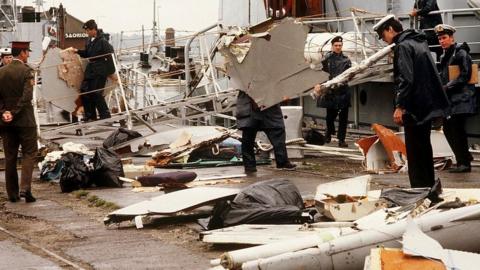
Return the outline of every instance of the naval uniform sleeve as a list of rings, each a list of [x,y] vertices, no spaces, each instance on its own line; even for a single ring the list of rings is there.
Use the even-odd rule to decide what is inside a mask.
[[[417,10],[417,14],[421,16],[425,16],[429,14],[432,10],[433,12],[436,2],[436,0],[427,0],[424,2],[424,6],[421,9]]]
[[[396,79],[397,89],[396,94],[395,105],[400,108],[404,108],[407,101],[412,92],[414,78],[413,65],[413,61],[409,47],[398,45],[396,53],[398,53],[397,63],[396,64],[398,73],[395,79]]]
[[[23,93],[16,105],[12,110],[12,115],[15,115],[22,111],[22,109],[28,106],[31,106],[33,97],[33,91],[34,79],[33,70],[29,68],[25,73],[25,74],[23,78]]]
[[[456,60],[455,63],[457,63],[459,67],[460,71],[460,72],[459,76],[455,79],[448,82],[446,86],[447,90],[457,89],[461,88],[467,84],[470,79],[472,71],[472,61],[470,55],[464,50],[459,50],[455,55]]]
[[[328,73],[330,72],[329,69],[329,59],[331,55],[331,52],[327,52],[323,57],[321,61],[322,66],[322,70]]]

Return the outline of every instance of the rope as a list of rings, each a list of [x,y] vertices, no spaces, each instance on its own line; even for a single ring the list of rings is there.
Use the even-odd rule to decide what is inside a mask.
[[[56,67],[61,66],[66,64],[75,63],[77,63],[74,61],[69,61],[54,65],[47,66],[39,67],[38,66],[36,70],[40,69],[44,69]],[[87,61],[91,59],[94,59],[104,57],[110,55],[112,55],[112,53],[106,53],[108,54],[104,54],[92,57],[84,58],[82,58],[79,60],[84,62]]]

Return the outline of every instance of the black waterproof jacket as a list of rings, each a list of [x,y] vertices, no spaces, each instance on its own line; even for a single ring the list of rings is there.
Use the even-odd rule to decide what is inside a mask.
[[[449,102],[445,93],[434,61],[428,48],[424,33],[409,29],[398,34],[394,39],[394,43],[398,44],[394,48],[394,78],[396,95],[395,106],[405,110],[404,119],[404,125],[420,125],[434,118],[448,116]]]
[[[437,25],[442,23],[442,18],[440,14],[436,14],[428,15],[431,11],[438,11],[439,9],[437,2],[437,0],[417,0],[415,5],[413,7],[417,9],[417,13],[419,17],[420,25],[420,29],[429,29],[433,28]]]
[[[349,87],[345,85],[338,88],[334,89],[329,93],[322,96],[317,99],[317,106],[329,109],[339,109],[346,108],[350,106],[351,93]],[[324,71],[330,74],[329,79],[332,79],[346,70],[351,67],[351,62],[349,58],[342,53],[338,54],[333,52],[328,52],[322,60],[323,71]]]
[[[236,109],[237,127],[238,129],[247,128],[256,128],[259,130],[275,128],[285,128],[284,124],[283,115],[279,104],[270,107],[262,111],[258,107],[254,101],[243,91],[239,91],[237,99]]]
[[[454,44],[447,49],[442,56],[439,69],[441,79],[451,104],[451,114],[472,114],[476,113],[477,108],[476,108],[475,87],[473,84],[468,84],[472,71],[472,59],[469,53],[470,49],[467,43],[461,44]],[[449,65],[459,65],[460,73],[459,77],[453,80],[449,80]]]
[[[85,79],[92,79],[98,77],[106,77],[114,72],[114,67],[112,67],[113,62],[112,61],[111,56],[106,55],[114,52],[112,47],[105,38],[103,34],[100,33],[97,37],[92,40],[89,37],[86,43],[85,50],[79,50],[78,53],[81,57],[85,58],[89,58],[97,56],[105,55],[105,56],[90,59],[85,71]]]

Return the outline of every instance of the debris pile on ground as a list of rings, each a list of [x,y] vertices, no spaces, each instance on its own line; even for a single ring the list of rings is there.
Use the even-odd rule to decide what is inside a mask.
[[[369,183],[371,178],[369,175],[318,185],[315,198],[317,210],[324,215],[335,222],[319,222],[303,226],[297,225],[284,225],[273,223],[269,225],[240,225],[201,233],[201,240],[210,243],[234,243],[254,245],[258,246],[224,253],[219,260],[214,261],[216,269],[273,269],[362,269],[366,257],[372,249],[381,246],[388,248],[399,248],[399,240],[405,232],[411,233],[411,223],[417,224],[420,231],[437,240],[446,248],[459,249],[470,252],[474,252],[480,250],[480,236],[469,237],[465,232],[480,225],[478,215],[480,208],[478,201],[480,191],[464,189],[445,189],[443,195],[444,202],[431,203],[428,198],[432,193],[440,190],[438,181],[435,187],[422,189],[390,189],[369,191]],[[378,253],[373,252],[377,257],[371,256],[369,260],[378,264]],[[332,207],[326,206],[330,198],[337,198]],[[478,256],[464,252],[464,256]],[[389,268],[364,268],[368,269],[391,269]],[[346,200],[338,203],[339,197]],[[412,253],[402,251],[411,257]],[[424,254],[412,255],[430,257]],[[352,198],[363,198],[359,200],[352,200]],[[365,201],[374,203],[369,205]]]
[[[69,192],[90,187],[94,185],[98,187],[122,187],[122,183],[118,177],[124,177],[123,166],[119,156],[113,151],[100,147],[96,148],[94,152],[90,151],[84,144],[77,144],[69,142],[62,145],[62,151],[55,151],[47,154],[46,158],[39,164],[40,172],[40,179],[48,181],[55,180],[59,180],[60,187],[63,192]]]

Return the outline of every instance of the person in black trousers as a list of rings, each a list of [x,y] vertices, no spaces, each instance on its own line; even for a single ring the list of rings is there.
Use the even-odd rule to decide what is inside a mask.
[[[326,108],[326,119],[327,127],[325,135],[325,142],[330,144],[331,136],[335,134],[335,119],[339,116],[338,132],[337,137],[339,141],[338,143],[339,147],[348,147],[348,145],[345,141],[348,118],[348,114],[351,96],[350,89],[347,85],[344,85],[318,97],[317,100],[317,107],[321,107]],[[351,62],[349,58],[342,53],[343,43],[343,38],[340,36],[336,36],[331,41],[332,51],[327,53],[322,60],[322,70],[330,74],[329,79],[332,79],[351,67]],[[320,89],[320,85],[315,85],[317,95]]]
[[[82,82],[81,91],[83,93],[88,93],[81,96],[82,103],[84,107],[84,111],[85,121],[97,120],[97,111],[98,109],[99,118],[102,119],[110,118],[111,115],[103,94],[107,79],[107,77],[113,73],[112,66],[112,59],[110,54],[113,53],[113,47],[109,44],[104,35],[98,28],[96,23],[94,20],[90,20],[85,23],[83,27],[88,35],[88,39],[86,45],[85,50],[79,50],[71,48],[83,58],[89,58],[89,61],[85,71],[84,81]]]
[[[435,31],[438,37],[439,42],[443,50],[443,54],[440,63],[439,70],[444,89],[451,103],[451,116],[443,120],[443,130],[448,142],[454,153],[457,161],[457,166],[448,171],[452,173],[465,173],[471,171],[471,162],[473,158],[469,150],[467,133],[466,132],[466,122],[468,117],[476,113],[475,85],[469,82],[472,72],[472,59],[469,53],[470,49],[467,43],[457,44],[454,37],[455,28],[449,25],[443,24],[435,26]],[[457,78],[449,78],[449,66],[458,66],[459,70],[459,74]]]
[[[254,101],[243,91],[239,91],[237,99],[236,110],[237,126],[242,132],[242,155],[245,171],[247,173],[253,173],[257,171],[256,166],[256,161],[254,149],[256,135],[259,130],[265,133],[272,144],[277,168],[285,170],[294,170],[296,166],[289,161],[286,146],[286,136],[283,115],[279,104],[273,106],[262,111],[258,107]]]
[[[389,44],[395,44],[393,65],[394,69],[394,80],[396,93],[395,108],[393,119],[396,124],[404,126],[408,166],[408,172],[411,188],[422,187],[433,187],[435,183],[435,178],[433,162],[433,152],[430,139],[432,120],[448,116],[449,103],[445,93],[434,61],[429,50],[425,34],[412,29],[403,31],[401,23],[392,15],[388,15],[373,27],[379,38]],[[440,200],[437,193],[433,193],[430,198],[434,203]]]
[[[443,52],[442,48],[439,46],[439,42],[435,33],[433,29],[437,24],[442,24],[442,18],[440,14],[428,14],[431,12],[440,10],[437,1],[438,0],[416,0],[414,6],[413,10],[411,11],[410,15],[418,18],[420,24],[419,27],[425,32],[426,38],[432,52],[435,52],[437,60],[438,62]]]

